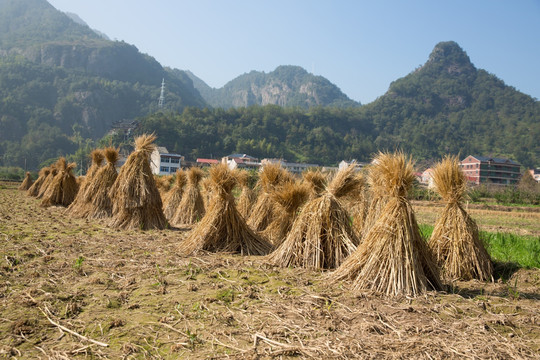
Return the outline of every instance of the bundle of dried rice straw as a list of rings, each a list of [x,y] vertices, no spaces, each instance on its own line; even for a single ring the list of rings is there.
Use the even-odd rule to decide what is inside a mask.
[[[194,224],[202,219],[205,213],[205,209],[203,197],[200,188],[200,183],[205,173],[200,168],[192,167],[187,173],[187,183],[182,199],[173,216],[171,223],[175,225],[187,225]]]
[[[394,154],[386,153],[379,153],[370,169],[370,177],[378,179],[376,186],[380,186],[385,189],[388,196],[388,200],[378,219],[363,239],[359,247],[332,275],[334,281],[348,279],[352,280],[352,286],[354,290],[366,289],[393,296],[402,295],[418,295],[430,289],[438,290],[442,288],[439,276],[439,271],[432,254],[420,234],[413,210],[406,196],[415,178],[412,161],[402,153],[398,152]]]
[[[35,197],[37,197],[40,191],[40,190],[49,174],[51,172],[51,168],[49,167],[43,167],[39,172],[38,177],[35,182],[31,185],[27,192],[27,195]]]
[[[465,177],[460,167],[458,158],[454,156],[447,156],[433,168],[433,180],[436,191],[440,194],[446,205],[441,215],[436,222],[432,235],[429,241],[429,245],[433,252],[446,277],[452,280],[458,279],[463,280],[477,279],[483,281],[493,280],[493,266],[490,258],[478,234],[478,228],[475,222],[462,207],[462,199],[466,189],[466,182]]]
[[[236,175],[238,183],[241,188],[241,192],[236,202],[236,206],[240,214],[246,219],[250,216],[251,210],[256,199],[256,195],[252,188],[250,183],[251,175],[248,171],[244,170],[239,170]]]
[[[103,167],[99,168],[92,181],[88,186],[87,191],[92,194],[91,201],[86,205],[85,216],[90,219],[100,219],[107,218],[112,216],[112,201],[109,194],[110,189],[116,180],[118,175],[116,169],[116,162],[118,161],[119,155],[118,150],[113,147],[103,148],[103,153],[108,163]]]
[[[327,180],[324,174],[317,170],[310,170],[302,173],[303,180],[309,188],[309,198],[310,200],[318,197],[322,195],[326,188],[327,184]]]
[[[222,252],[239,253],[243,255],[265,255],[273,248],[271,244],[253,232],[247,225],[244,219],[237,211],[232,191],[237,181],[232,171],[223,163],[210,168],[209,179],[214,192],[208,210],[203,218],[179,246],[180,253],[184,255],[190,255],[199,251]]]
[[[168,225],[162,210],[162,201],[150,168],[150,156],[155,146],[153,143],[156,138],[154,134],[150,135],[145,134],[135,139],[135,151],[131,153],[119,173],[117,178],[109,192],[113,205],[113,213],[110,226],[117,228],[132,229],[163,229]]]
[[[58,162],[56,163],[51,165],[49,173],[45,179],[39,190],[37,197],[39,199],[43,198],[44,195],[47,191],[53,180],[58,173]]]
[[[67,164],[66,159],[61,157],[56,164],[56,168],[58,172],[52,180],[43,196],[41,206],[46,207],[59,205],[62,206],[68,206],[72,203],[76,196],[78,191],[78,184],[72,170],[76,167],[75,163]]]
[[[79,191],[75,199],[68,208],[67,211],[71,216],[78,217],[85,217],[85,209],[87,208],[87,204],[92,200],[93,193],[87,191],[90,184],[94,179],[95,175],[101,166],[104,160],[104,156],[103,152],[99,149],[94,149],[90,155],[92,160],[92,164],[88,170],[86,175],[80,185]]]
[[[24,180],[18,188],[18,190],[25,191],[29,189],[32,185],[33,183],[30,172],[26,172]]]
[[[283,243],[268,257],[270,263],[284,267],[302,267],[320,269],[330,269],[339,266],[356,248],[359,241],[350,224],[350,218],[339,199],[347,195],[358,186],[354,166],[349,166],[336,174],[322,195],[309,201],[302,209],[300,214],[294,222],[291,229]]]
[[[181,202],[184,191],[184,187],[187,181],[186,176],[186,172],[180,169],[176,171],[176,175],[174,184],[172,188],[166,195],[164,198],[164,214],[167,219],[172,223],[173,218]]]

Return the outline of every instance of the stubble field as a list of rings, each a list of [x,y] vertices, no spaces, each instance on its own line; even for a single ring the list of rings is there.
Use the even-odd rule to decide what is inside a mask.
[[[540,358],[540,269],[518,269],[507,279],[497,279],[492,284],[475,281],[450,283],[446,292],[432,292],[417,298],[387,298],[368,293],[352,293],[346,283],[330,285],[324,272],[269,266],[262,257],[244,257],[236,255],[206,254],[194,257],[181,257],[175,249],[190,229],[170,229],[158,231],[117,231],[102,223],[68,218],[61,207],[39,208],[39,201],[15,190],[15,186],[2,186],[0,192],[0,357],[24,359],[33,358],[56,359],[88,358],[99,359],[177,359],[236,358],[245,359],[290,358],[395,358],[399,359],[496,358]],[[429,224],[430,211],[419,207],[419,219]],[[522,231],[526,226],[516,219],[514,231]],[[512,220],[508,220],[501,226],[512,231]]]

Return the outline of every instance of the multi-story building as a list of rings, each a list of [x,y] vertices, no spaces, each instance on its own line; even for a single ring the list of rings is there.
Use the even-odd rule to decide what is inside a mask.
[[[460,164],[465,176],[469,182],[477,185],[482,184],[510,185],[517,184],[520,178],[520,164],[512,160],[508,159],[496,158],[470,155],[460,162]]]
[[[319,168],[319,165],[315,164],[303,163],[298,163],[288,162],[283,159],[267,159],[269,158],[261,160],[261,166],[265,167],[263,166],[270,164],[278,164],[282,167],[286,169],[290,172],[296,174],[300,174],[307,170],[311,168]]]
[[[152,173],[156,175],[167,175],[174,174],[177,170],[181,168],[182,161],[185,159],[180,154],[169,153],[165,147],[155,147],[155,148],[151,155],[150,165],[152,170]]]
[[[232,154],[221,158],[221,162],[228,165],[228,167],[232,170],[237,168],[242,169],[255,169],[255,170],[259,169],[261,164],[257,158],[250,156],[246,154]]]

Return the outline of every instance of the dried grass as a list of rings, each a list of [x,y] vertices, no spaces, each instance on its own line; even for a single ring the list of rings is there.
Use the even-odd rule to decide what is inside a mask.
[[[18,188],[18,190],[25,191],[26,191],[32,186],[33,182],[30,172],[26,172],[24,180]]]
[[[459,165],[459,159],[454,156],[447,156],[433,168],[433,180],[436,190],[447,204],[436,222],[432,235],[429,241],[429,245],[436,257],[438,263],[446,277],[452,280],[466,280],[475,279],[483,281],[493,280],[493,266],[488,253],[479,237],[477,225],[464,209],[461,202],[466,189],[466,181],[463,173]]]
[[[320,269],[329,269],[338,267],[356,248],[359,242],[357,237],[350,225],[349,216],[336,195],[340,197],[346,196],[348,191],[354,189],[358,180],[354,175],[354,166],[350,166],[336,174],[323,195],[308,202],[302,209],[301,213],[294,222],[290,231],[285,240],[268,258],[269,262],[282,267],[302,267]]]
[[[75,199],[70,205],[67,210],[70,215],[76,217],[85,217],[85,209],[87,208],[87,204],[92,200],[93,193],[87,191],[88,187],[92,183],[97,172],[100,168],[103,162],[104,158],[103,152],[99,149],[94,149],[91,153],[92,164],[88,170],[86,176],[82,178],[82,176],[77,179],[80,183],[79,191]]]
[[[52,168],[48,167],[43,167],[39,172],[38,177],[35,182],[31,185],[27,192],[27,195],[30,196],[37,197],[40,191],[40,190],[49,174]]]
[[[56,168],[58,172],[52,180],[43,196],[41,206],[45,207],[54,206],[69,206],[73,201],[77,195],[78,191],[78,184],[72,170],[76,167],[75,163],[67,164],[66,159],[61,157],[56,164]]]
[[[171,223],[175,225],[183,225],[194,224],[202,219],[205,213],[205,209],[203,197],[200,188],[200,183],[205,173],[200,168],[192,167],[187,173],[187,184],[181,201],[172,219]]]
[[[249,217],[252,208],[256,200],[256,195],[250,184],[251,180],[251,175],[248,171],[244,170],[239,170],[236,174],[237,180],[238,178],[238,183],[241,188],[241,192],[236,202],[237,209],[242,216],[246,219]]]
[[[258,186],[260,190],[257,200],[251,211],[248,221],[249,226],[256,231],[262,231],[274,220],[275,204],[271,197],[271,194],[275,188],[287,182],[292,182],[292,175],[278,164],[270,164],[263,167],[259,177]]]
[[[91,201],[86,205],[85,216],[90,219],[100,219],[112,217],[112,201],[109,192],[111,188],[118,176],[116,169],[116,162],[118,161],[119,155],[118,150],[113,147],[109,147],[102,150],[107,161],[107,164],[99,169],[95,175],[93,180],[88,186],[87,191],[92,194]]]
[[[179,169],[176,171],[176,175],[174,185],[164,198],[164,214],[167,219],[172,222],[174,215],[178,208],[181,202],[184,191],[184,187],[187,181],[187,176],[185,171]]]
[[[371,170],[371,174],[377,177],[377,184],[390,195],[380,216],[373,226],[366,235],[358,248],[332,275],[332,280],[352,280],[352,286],[353,290],[368,289],[390,296],[405,295],[418,295],[430,289],[437,290],[442,288],[439,276],[439,271],[430,251],[420,234],[413,210],[409,202],[406,198],[407,193],[414,179],[413,165],[412,160],[400,152],[394,154],[386,153],[378,153]]]
[[[325,190],[327,185],[327,180],[324,174],[317,170],[310,170],[303,173],[303,179],[305,183],[306,183],[310,190],[310,200],[317,197],[321,196]]]
[[[126,162],[122,167],[116,180],[110,190],[109,195],[111,197],[113,205],[113,215],[109,225],[116,228],[133,229],[162,229],[167,226],[167,222],[163,213],[162,206],[162,201],[151,171],[149,160],[151,153],[155,147],[153,143],[156,138],[154,134],[150,135],[145,134],[135,139],[135,151],[130,154]]]
[[[173,179],[173,175],[155,175],[154,173],[154,179],[159,192],[162,198],[162,200],[164,200],[168,192],[170,191]]]
[[[224,163],[210,168],[209,176],[213,191],[212,202],[207,212],[203,218],[179,246],[179,252],[184,255],[190,255],[200,251],[220,252],[239,253],[243,255],[265,255],[272,249],[272,245],[252,231],[247,225],[244,219],[237,211],[232,191],[237,182],[233,172]]]
[[[46,178],[45,178],[43,183],[40,188],[39,191],[38,195],[36,197],[39,199],[43,198],[44,195],[47,191],[53,180],[58,173],[57,163],[54,164],[50,166],[50,171]]]

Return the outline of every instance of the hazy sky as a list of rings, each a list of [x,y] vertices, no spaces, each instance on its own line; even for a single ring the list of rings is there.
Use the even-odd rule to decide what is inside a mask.
[[[237,76],[254,70],[270,72],[280,65],[298,65],[315,74],[325,76],[351,98],[365,104],[384,94],[392,81],[404,76],[426,61],[434,46],[441,41],[454,40],[466,51],[474,65],[496,75],[506,83],[540,100],[540,0],[453,0],[449,1],[359,0],[155,0],[48,0],[51,4],[61,11],[76,13],[93,28],[103,32],[113,39],[121,40],[134,45],[142,52],[155,57],[162,65],[191,71],[212,87],[220,87]]]

